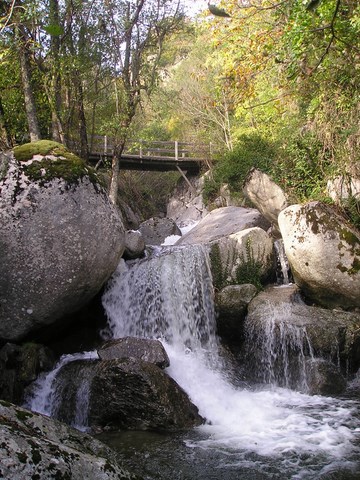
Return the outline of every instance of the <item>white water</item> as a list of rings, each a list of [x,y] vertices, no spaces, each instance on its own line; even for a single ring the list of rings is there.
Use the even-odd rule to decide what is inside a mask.
[[[56,378],[62,368],[69,363],[78,360],[97,359],[98,355],[96,351],[82,352],[62,355],[52,371],[42,373],[32,385],[25,401],[24,407],[36,412],[49,416],[53,416],[58,407],[61,400],[58,396],[58,392],[55,386]],[[79,385],[77,396],[78,400],[76,404],[73,426],[81,430],[85,430],[87,425],[87,410],[89,394],[89,382],[85,379]]]
[[[172,254],[166,254],[128,266],[121,264],[103,298],[103,303],[109,318],[110,335],[117,337],[129,335],[144,337],[160,338],[164,344],[170,359],[169,373],[182,387],[198,407],[200,413],[208,422],[198,429],[202,438],[187,442],[189,447],[225,452],[228,457],[228,465],[242,467],[252,463],[261,471],[267,461],[276,461],[284,478],[315,478],[335,466],[356,468],[355,463],[360,459],[360,453],[356,443],[360,435],[358,423],[358,405],[355,401],[306,395],[290,390],[269,385],[258,391],[237,388],[232,385],[223,369],[216,337],[212,287],[207,257],[201,246],[194,246],[190,249],[175,249]],[[256,455],[256,459],[249,460],[249,452]]]

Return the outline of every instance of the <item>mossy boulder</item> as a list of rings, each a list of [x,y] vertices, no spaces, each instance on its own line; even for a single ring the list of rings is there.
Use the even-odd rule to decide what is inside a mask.
[[[304,205],[293,205],[280,212],[278,220],[280,229],[284,242],[285,251],[296,283],[310,300],[325,307],[351,309],[360,307],[360,232],[353,227],[335,210],[328,205],[318,202],[310,202]]]
[[[118,212],[112,204],[93,170],[77,157],[55,142],[42,141],[18,147],[12,152],[0,154],[1,177],[0,184],[0,340],[17,341],[25,337],[31,338],[34,331],[51,324],[65,316],[78,310],[96,295],[115,269],[124,250],[124,228]]]
[[[0,432],[1,437],[0,460],[0,466],[1,478],[19,480],[26,479],[91,480],[140,480],[140,478],[131,474],[121,466],[121,460],[118,454],[99,441],[84,433],[80,432],[57,421],[21,408],[4,401],[0,401],[0,415],[1,419]]]
[[[86,165],[84,161],[68,150],[62,145],[56,142],[48,140],[41,140],[39,141],[26,144],[14,148],[14,155],[17,161],[21,163],[24,173],[32,180],[44,183],[55,178],[60,178],[70,183],[78,182],[82,177],[87,176],[93,180],[95,184],[100,182],[93,169]]]

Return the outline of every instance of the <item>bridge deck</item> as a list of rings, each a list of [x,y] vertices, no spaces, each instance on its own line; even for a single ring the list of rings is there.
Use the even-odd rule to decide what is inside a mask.
[[[129,143],[120,158],[119,167],[123,170],[173,171],[180,169],[192,174],[198,174],[203,164],[209,160],[210,156],[210,145],[198,145],[174,141],[170,142],[158,141],[151,142],[139,141]],[[103,159],[111,159],[113,155],[113,148],[107,137],[97,137],[90,148],[89,161],[96,163]]]

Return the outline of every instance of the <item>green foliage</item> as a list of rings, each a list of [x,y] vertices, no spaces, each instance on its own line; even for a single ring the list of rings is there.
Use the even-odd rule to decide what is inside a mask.
[[[316,136],[311,134],[303,135],[298,135],[297,131],[292,138],[288,137],[277,160],[273,165],[272,172],[273,178],[288,194],[291,197],[298,201],[304,201],[314,199],[324,199],[327,178],[326,174],[330,172],[331,166],[324,157],[322,146]]]
[[[352,195],[344,202],[343,207],[348,217],[351,224],[360,231],[360,200],[359,198]]]
[[[26,144],[14,148],[14,154],[16,159],[20,162],[26,162],[32,159],[34,155],[38,154],[45,157],[40,161],[34,161],[23,167],[26,174],[33,180],[45,183],[55,178],[61,178],[70,184],[78,182],[83,176],[87,176],[95,183],[99,183],[99,180],[93,169],[87,166],[85,162],[69,151],[62,145],[56,142],[44,140],[39,141]]]
[[[261,280],[262,276],[262,263],[260,260],[256,260],[254,254],[250,239],[248,239],[245,246],[246,254],[240,254],[234,249],[229,250],[227,256],[225,263],[222,258],[219,245],[215,243],[211,247],[210,254],[211,268],[214,288],[220,290],[231,284],[253,284],[259,291],[263,288]],[[231,267],[237,263],[234,279],[232,275]]]
[[[237,193],[241,193],[243,181],[251,168],[255,167],[266,173],[271,171],[273,161],[276,155],[276,147],[256,133],[240,136],[236,145],[232,151],[227,153],[215,163],[212,174],[212,178],[207,178],[204,183],[203,197],[206,203],[212,200],[219,194],[219,189],[222,184],[228,184],[232,192]]]
[[[252,284],[259,290],[263,290],[261,279],[262,261],[256,260],[254,254],[250,239],[248,239],[246,243],[246,255],[242,254],[240,256],[240,262],[236,269],[235,275],[236,283],[241,284]]]
[[[31,159],[35,154],[46,155],[51,154],[51,155],[68,157],[70,159],[76,159],[77,157],[66,149],[63,145],[53,141],[47,140],[42,140],[34,142],[28,143],[14,148],[14,154],[16,159],[21,162],[27,161]]]
[[[228,253],[227,260],[224,265],[222,259],[219,244],[215,243],[211,246],[210,255],[211,269],[214,289],[220,290],[232,283],[229,279],[230,279],[230,274],[231,256],[232,258],[233,261],[235,253],[233,250],[232,254]]]

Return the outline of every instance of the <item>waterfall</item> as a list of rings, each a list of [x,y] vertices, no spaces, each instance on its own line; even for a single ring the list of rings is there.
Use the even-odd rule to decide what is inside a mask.
[[[76,385],[73,390],[75,398],[74,405],[72,412],[73,416],[71,419],[62,417],[59,413],[62,407],[62,403],[64,399],[64,388],[69,387],[61,381],[61,373],[65,366],[83,360],[93,360],[99,358],[95,350],[90,352],[81,352],[73,354],[62,355],[52,371],[42,373],[34,383],[30,387],[26,395],[24,407],[36,412],[64,420],[73,426],[81,430],[86,430],[87,426],[87,408],[89,396],[89,379],[84,375],[74,378]],[[65,401],[69,401],[68,397]]]
[[[254,349],[249,350],[247,369],[254,371],[256,380],[261,386],[241,388],[232,382],[222,358],[222,350],[217,337],[212,283],[208,253],[202,245],[158,248],[148,258],[126,262],[121,261],[103,296],[103,304],[108,317],[108,325],[102,334],[107,338],[130,336],[156,338],[162,341],[170,359],[170,366],[167,371],[187,393],[207,422],[185,436],[184,443],[193,456],[211,465],[212,459],[221,458],[221,463],[214,464],[214,478],[232,479],[243,478],[316,479],[336,468],[345,468],[359,472],[360,451],[356,443],[360,433],[358,418],[358,403],[352,400],[307,395],[287,388],[294,387],[294,365],[303,387],[307,377],[302,372],[305,357],[311,358],[313,354],[306,330],[300,326],[293,328],[286,324],[286,311],[282,322],[270,314],[266,325],[253,330],[248,326],[248,340]],[[28,408],[50,415],[54,414],[62,415],[57,397],[64,386],[59,378],[59,371],[78,389],[64,390],[65,398],[75,397],[74,417],[70,421],[86,430],[86,407],[89,379],[71,373],[77,371],[76,365],[66,373],[68,366],[84,360],[98,358],[94,352],[62,357],[54,370],[38,380],[38,388],[28,402]],[[241,473],[231,476],[215,470],[220,468]],[[201,480],[211,477],[194,474],[193,478]],[[170,478],[165,471],[164,476],[154,478]]]
[[[260,352],[249,368],[260,370],[269,384],[261,389],[239,388],[232,384],[220,358],[220,349],[217,337],[212,285],[207,250],[200,246],[171,247],[148,259],[127,263],[121,262],[103,297],[103,304],[109,319],[107,335],[111,337],[133,336],[159,338],[164,344],[170,359],[170,366],[167,371],[187,393],[199,409],[199,413],[207,420],[206,424],[198,429],[199,439],[189,438],[185,444],[190,448],[213,452],[224,452],[229,465],[245,468],[265,469],[275,461],[283,475],[278,478],[320,478],[307,475],[341,461],[342,457],[350,458],[357,451],[354,445],[357,436],[360,432],[354,412],[357,407],[353,402],[324,397],[310,396],[284,388],[271,385],[272,380],[280,377],[280,369],[285,371],[284,387],[290,386],[292,368],[289,347],[296,350],[300,370],[303,357],[311,355],[311,346],[306,343],[306,332],[300,328],[292,331],[283,326],[276,327],[274,322],[270,322],[265,336],[269,344],[260,344]],[[285,350],[279,370],[274,369],[273,361],[281,349]]]
[[[258,368],[253,372],[252,379],[263,384],[271,384],[299,390],[303,392],[308,392],[306,364],[308,360],[314,360],[313,350],[305,325],[297,325],[291,322],[291,309],[289,305],[284,304],[279,308],[262,307],[267,312],[262,318],[254,321],[246,320],[245,328],[246,334],[246,361],[249,366],[255,363]]]
[[[202,349],[212,352],[217,346],[215,314],[213,299],[213,288],[208,257],[203,246],[197,245],[190,247],[173,247],[160,251],[148,259],[127,264],[123,260],[119,266],[103,297],[103,304],[109,319],[108,335],[115,338],[126,336],[132,336],[161,339],[169,344],[183,347],[190,351]]]
[[[277,283],[286,285],[290,283],[290,274],[291,276],[290,268],[287,257],[285,251],[284,244],[282,239],[279,239],[274,242],[274,246],[276,255],[277,266],[276,270],[277,276]]]

